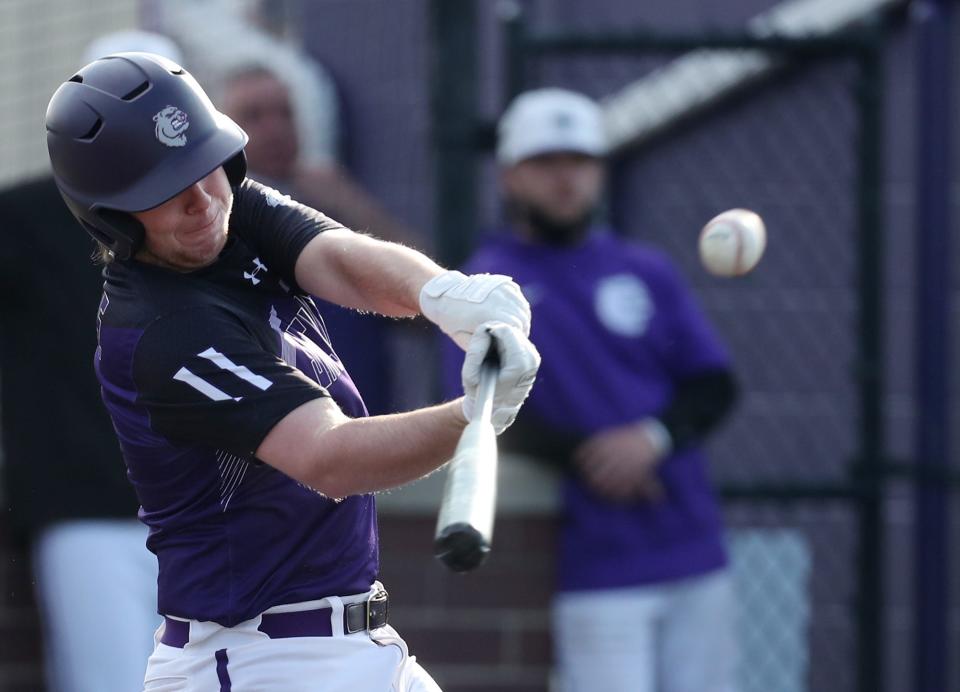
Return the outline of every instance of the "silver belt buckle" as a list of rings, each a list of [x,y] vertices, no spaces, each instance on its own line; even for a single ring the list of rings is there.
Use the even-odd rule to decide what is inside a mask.
[[[388,592],[381,587],[377,590],[370,593],[366,601],[366,629],[371,631],[371,619],[374,605],[376,604],[383,603],[385,608],[384,614],[387,615],[386,607],[387,609],[388,596]],[[383,623],[386,624],[386,618]]]

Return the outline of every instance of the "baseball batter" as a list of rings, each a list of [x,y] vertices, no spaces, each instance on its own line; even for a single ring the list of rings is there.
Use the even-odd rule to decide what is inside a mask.
[[[96,369],[149,534],[147,545],[159,561],[158,604],[165,623],[157,630],[143,689],[152,691],[269,690],[438,690],[388,623],[388,596],[378,581],[378,540],[373,492],[411,481],[438,467],[451,456],[475,392],[467,388],[464,399],[401,414],[367,417],[363,401],[337,356],[311,297],[394,316],[426,315],[467,350],[484,353],[493,338],[504,362],[493,405],[502,432],[526,397],[540,360],[529,339],[530,311],[517,286],[507,276],[448,273],[418,252],[354,233],[321,214],[245,177],[245,132],[214,108],[194,79],[175,63],[148,53],[124,53],[93,61],[60,87],[51,100],[46,117],[48,145],[56,182],[71,211],[98,243],[107,265],[97,327]]]

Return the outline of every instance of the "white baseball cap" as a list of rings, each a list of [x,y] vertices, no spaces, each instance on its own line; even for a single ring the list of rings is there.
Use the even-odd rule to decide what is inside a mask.
[[[496,158],[501,165],[512,165],[528,158],[543,154],[557,152],[571,152],[603,157],[607,152],[607,139],[604,129],[601,109],[596,102],[582,94],[559,88],[543,88],[522,93],[511,102],[498,123]]]
[[[119,31],[102,35],[93,40],[86,48],[84,52],[84,62],[88,63],[106,55],[124,52],[147,52],[160,55],[178,64],[183,62],[182,54],[176,43],[169,37],[154,32],[132,29]]]

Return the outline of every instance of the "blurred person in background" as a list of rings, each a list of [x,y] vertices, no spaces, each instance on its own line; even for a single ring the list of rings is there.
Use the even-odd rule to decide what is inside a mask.
[[[137,520],[138,503],[128,482],[118,443],[100,394],[93,366],[97,335],[88,318],[97,308],[102,291],[101,267],[76,259],[94,252],[94,244],[80,230],[50,176],[0,191],[0,218],[4,219],[0,252],[0,406],[2,412],[4,503],[17,539],[31,549],[36,595],[42,616],[47,687],[56,692],[126,692],[141,689],[147,660],[153,648],[153,633],[161,621],[157,613],[157,561],[144,547],[148,530]],[[149,50],[176,59],[180,54],[174,42],[157,34],[126,30],[94,40],[84,53],[88,61],[103,54],[129,50]]]
[[[258,24],[261,3],[226,0],[170,0],[156,5],[156,25],[171,34],[184,49],[187,68],[205,85],[214,103],[248,133],[247,160],[251,177],[338,220],[351,229],[410,246],[419,246],[417,233],[389,213],[339,162],[339,141],[341,134],[337,88],[327,70],[298,47],[265,31]],[[322,301],[318,305],[331,331],[339,335],[339,344],[363,344],[345,351],[345,363],[361,391],[371,415],[396,410],[392,389],[394,378],[390,348],[391,329],[403,328],[394,321],[378,315],[364,314]]]
[[[462,271],[503,273],[515,277],[529,301],[533,312],[531,337],[543,356],[538,381],[514,427],[502,439],[502,448],[562,466],[564,473],[556,597],[553,606],[553,635],[561,691],[571,692],[733,692],[735,666],[734,606],[718,501],[708,479],[702,443],[730,411],[737,393],[728,355],[669,257],[648,245],[626,241],[596,219],[605,186],[605,138],[599,106],[581,94],[550,87],[521,94],[499,121],[497,154],[509,227],[482,243]],[[444,380],[448,395],[456,392],[462,355],[444,347]]]
[[[393,217],[334,160],[310,163],[301,156],[300,133],[289,88],[270,66],[262,62],[241,63],[243,57],[238,57],[238,64],[214,84],[212,91],[220,108],[249,134],[250,140],[246,148],[249,170],[252,177],[342,222],[349,227],[385,240],[411,245],[414,233]],[[320,309],[331,331],[339,335],[341,343],[362,344],[362,348],[347,349],[345,361],[365,398],[369,411],[374,414],[394,410],[390,390],[393,379],[388,337],[391,321],[381,316],[361,313],[322,301]]]
[[[213,101],[220,101],[214,93],[226,75],[236,72],[241,66],[254,65],[268,66],[288,87],[297,132],[299,165],[308,166],[327,166],[338,160],[340,135],[337,88],[328,70],[309,55],[298,43],[299,26],[289,24],[297,21],[291,3],[282,0],[141,0],[144,20],[149,27],[173,38],[181,48],[190,71],[205,85]]]
[[[309,162],[301,155],[300,130],[289,88],[270,65],[255,60],[244,64],[239,56],[237,66],[225,75],[212,89],[217,105],[251,135],[247,150],[250,170],[258,180],[302,200],[332,216],[346,219],[349,227],[367,230],[393,242],[412,242],[414,233],[393,217],[334,160]]]

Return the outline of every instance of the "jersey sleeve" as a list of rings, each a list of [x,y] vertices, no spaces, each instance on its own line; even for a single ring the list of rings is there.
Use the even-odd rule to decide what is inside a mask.
[[[280,358],[269,343],[261,342],[264,337],[251,334],[244,325],[226,311],[210,307],[182,311],[160,319],[149,327],[138,343],[132,366],[138,403],[147,409],[152,430],[180,446],[210,446],[244,456],[251,455],[274,426],[289,413],[304,403],[328,394],[325,389]]]
[[[671,335],[671,347],[668,352],[668,366],[673,375],[681,378],[704,371],[729,367],[729,356],[719,336],[698,303],[695,296],[679,272],[667,258],[663,257],[659,269],[666,300],[663,310],[669,315]]]
[[[231,214],[230,229],[244,240],[263,260],[268,267],[280,273],[284,280],[292,286],[297,286],[294,271],[297,259],[304,248],[315,236],[327,230],[344,228],[341,224],[312,208],[296,201],[274,189],[248,178],[241,183],[236,192]]]

